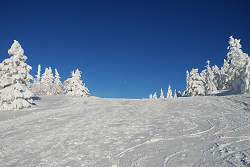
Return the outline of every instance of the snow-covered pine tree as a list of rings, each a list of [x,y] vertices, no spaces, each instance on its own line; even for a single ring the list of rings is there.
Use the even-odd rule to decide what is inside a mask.
[[[217,90],[222,89],[220,88],[221,82],[221,74],[220,70],[217,65],[216,65],[212,67],[212,71],[214,76],[213,81],[213,82],[215,85]]]
[[[187,69],[186,74],[186,88],[184,92],[183,91],[183,96],[188,96],[189,92],[188,92],[191,86],[190,87],[191,80],[190,79],[189,72]]]
[[[229,52],[227,54],[227,59],[229,63],[230,61],[229,70],[229,83],[231,83],[231,90],[235,91],[239,90],[242,93],[244,93],[246,89],[241,87],[243,86],[241,85],[246,85],[243,87],[248,87],[249,83],[247,78],[246,80],[247,74],[246,70],[250,70],[245,67],[248,67],[249,58],[248,54],[244,53],[243,52],[241,49],[242,47],[240,43],[240,39],[234,39],[233,36],[230,36],[229,39],[229,44],[228,48]]]
[[[33,68],[25,63],[25,62],[27,58],[24,54],[24,51],[18,41],[14,40],[14,42],[11,47],[8,51],[8,53],[11,57],[7,59],[6,59],[1,63],[0,64],[0,108],[8,110],[26,108],[31,106],[32,99],[30,98],[34,95],[33,94],[29,89],[30,82],[33,78],[29,73],[29,71]]]
[[[178,97],[177,93],[178,95],[176,88],[175,91],[174,98],[177,98]]]
[[[224,59],[224,62],[222,68],[221,66],[220,75],[220,84],[217,86],[219,87],[218,90],[228,90],[230,89],[232,84],[231,85],[231,81],[229,81],[229,64],[228,60]]]
[[[55,70],[55,74],[54,85],[54,93],[55,95],[62,94],[63,94],[63,85],[61,81],[60,80],[61,77],[60,77],[58,72],[56,68]]]
[[[42,92],[41,87],[40,77],[41,79],[40,74],[41,76],[41,66],[39,63],[38,68],[37,75],[35,75],[36,77],[37,78],[33,80],[33,84],[31,85],[31,89],[34,94],[39,96],[40,94],[41,96],[41,90]]]
[[[159,98],[164,98],[164,94],[162,88],[161,89],[161,94]]]
[[[73,70],[71,73],[72,78],[68,78],[65,82],[64,80],[64,88],[66,93],[70,95],[77,95],[85,97],[88,97],[90,95],[89,92],[88,88],[82,83],[81,76],[81,71],[79,71],[78,69],[74,72]]]
[[[173,98],[172,89],[171,91],[171,86],[169,84],[167,95],[166,99],[167,98]]]
[[[206,94],[213,93],[217,92],[217,89],[214,83],[214,75],[212,70],[210,66],[210,62],[211,61],[207,60],[206,64],[207,62],[206,69],[207,67],[206,72],[204,79],[205,77],[205,92]]]
[[[35,80],[40,81],[41,75],[41,65],[39,63],[38,67],[38,70],[37,75],[34,75],[38,78]]]
[[[149,99],[152,99],[153,97],[153,95],[151,93],[149,96]]]
[[[153,96],[153,99],[157,99],[157,92],[155,92]]]
[[[42,75],[41,81],[42,89],[42,93],[40,94],[47,95],[53,95],[54,93],[54,82],[53,84],[54,78],[51,67],[47,68],[46,68],[44,73]]]
[[[249,86],[250,78],[250,61],[248,60],[245,65],[243,71],[242,75],[241,76],[242,82],[240,90],[242,94],[243,93],[249,92],[250,88],[249,90],[250,84]]]
[[[188,79],[186,89],[185,91],[185,95],[190,96],[205,95],[205,88],[204,84],[205,78],[199,75],[198,70],[199,69],[192,69],[190,73],[188,75]]]

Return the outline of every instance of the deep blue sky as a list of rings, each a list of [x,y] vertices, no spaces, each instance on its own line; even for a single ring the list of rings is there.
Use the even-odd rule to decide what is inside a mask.
[[[36,75],[38,63],[42,65],[42,74],[47,67],[57,68],[61,77],[62,82],[70,77],[71,71],[78,68],[82,73],[82,79],[86,84],[92,96],[123,98],[147,98],[150,93],[159,92],[162,87],[166,95],[169,83],[175,89],[183,92],[185,88],[186,71],[195,68],[204,69],[206,60],[210,60],[212,65],[217,65],[221,67],[226,56],[229,36],[233,35],[236,39],[241,39],[242,48],[244,52],[250,54],[250,0],[147,0],[41,0],[0,0],[0,55],[1,61],[9,57],[7,52],[15,39],[19,41],[28,58],[26,63],[33,67],[31,75]]]

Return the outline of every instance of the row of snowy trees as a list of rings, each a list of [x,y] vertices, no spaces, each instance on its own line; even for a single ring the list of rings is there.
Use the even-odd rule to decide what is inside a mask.
[[[207,62],[206,69],[199,74],[197,68],[186,72],[186,89],[183,95],[189,96],[206,95],[216,93],[220,90],[237,91],[240,93],[244,93],[249,92],[250,77],[249,72],[250,74],[250,59],[248,55],[241,50],[242,47],[240,43],[240,39],[234,39],[232,35],[229,38],[229,45],[227,49],[229,50],[227,54],[227,59],[224,59],[224,63],[220,70],[217,65],[211,67],[209,59]]]
[[[176,88],[175,91],[174,97],[172,91],[172,90],[170,85],[169,85],[167,94],[166,98],[175,98],[183,96],[181,94],[181,92],[177,92]],[[149,96],[150,99],[165,98],[164,95],[163,91],[161,88],[161,93],[159,97],[157,97],[157,92],[156,92],[152,95],[151,93]]]
[[[24,51],[18,41],[14,40],[14,42],[8,52],[11,57],[4,60],[0,65],[0,109],[8,110],[15,109],[30,107],[33,101],[32,98],[35,95],[54,95],[66,93],[66,94],[83,96],[86,97],[90,95],[87,87],[82,83],[81,76],[81,71],[77,70],[71,72],[71,78],[69,78],[62,84],[58,71],[55,68],[55,78],[53,75],[51,68],[46,68],[41,78],[41,65],[38,66],[38,72],[34,81],[33,78],[29,73],[32,67],[26,64],[25,62],[27,58],[24,54]],[[33,80],[33,83],[30,83],[30,80]]]
[[[232,35],[229,38],[229,45],[227,49],[229,50],[227,54],[227,59],[224,59],[224,63],[220,70],[217,65],[210,67],[210,62],[208,59],[207,62],[206,69],[205,69],[199,73],[197,68],[190,71],[186,71],[186,88],[183,94],[175,90],[175,94],[174,97],[187,96],[193,96],[214,94],[220,91],[236,91],[240,93],[245,93],[250,91],[250,59],[248,55],[242,51],[242,47],[240,43],[240,39],[234,39]],[[170,85],[168,91],[167,98],[172,97],[172,91]],[[150,94],[148,98],[157,98],[156,91],[154,95]],[[164,98],[162,89],[159,98]]]
[[[60,77],[58,72],[56,68],[55,71],[55,77],[53,74],[51,67],[45,69],[45,71],[42,75],[42,78],[41,75],[41,65],[38,65],[38,71],[36,76],[36,80],[35,78],[32,85],[31,84],[31,89],[34,94],[38,96],[41,95],[57,95],[66,93],[72,95],[77,95],[86,97],[90,95],[89,92],[88,88],[82,82],[81,77],[81,73],[82,72],[77,69],[76,71],[72,71],[71,74],[72,78],[68,78],[64,83],[63,85],[61,81],[60,82]]]

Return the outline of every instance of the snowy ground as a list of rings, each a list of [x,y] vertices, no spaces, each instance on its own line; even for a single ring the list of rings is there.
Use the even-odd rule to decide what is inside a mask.
[[[29,109],[10,111],[0,111],[0,166],[62,166],[117,167],[140,166],[145,167],[188,166],[250,166],[250,95],[211,96],[201,97],[186,97],[174,99],[144,99],[140,100],[122,99],[105,99],[93,97],[83,98],[63,95],[65,96],[44,96],[39,100],[35,100],[36,105]]]

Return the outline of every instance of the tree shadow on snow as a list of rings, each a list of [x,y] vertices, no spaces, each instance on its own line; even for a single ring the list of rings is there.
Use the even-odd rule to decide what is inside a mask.
[[[241,91],[225,91],[221,92],[213,95],[218,96],[223,96],[232,95],[236,95],[243,94],[239,92]]]
[[[41,100],[41,98],[39,97],[30,97],[34,100]]]
[[[39,97],[32,97],[30,98],[34,101],[38,100],[41,100],[41,98]],[[30,104],[32,105],[37,105],[34,103],[34,102]]]

